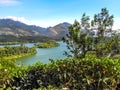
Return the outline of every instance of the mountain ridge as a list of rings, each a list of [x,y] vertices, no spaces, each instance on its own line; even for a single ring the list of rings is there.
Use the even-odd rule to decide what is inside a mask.
[[[52,27],[44,28],[39,26],[33,25],[28,25],[22,22],[13,20],[11,19],[0,19],[0,36],[4,35],[6,36],[8,35],[16,37],[25,37],[29,36],[33,37],[31,36],[36,37],[43,37],[41,36],[46,37],[53,37],[60,38],[66,35],[67,32],[68,34],[68,28],[71,24],[66,22],[60,23]]]

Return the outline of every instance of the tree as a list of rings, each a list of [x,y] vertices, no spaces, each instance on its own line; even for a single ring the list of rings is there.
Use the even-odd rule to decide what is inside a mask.
[[[81,27],[86,30],[88,30],[90,27],[89,21],[90,19],[88,15],[87,17],[85,12],[82,16],[81,21]]]
[[[67,45],[67,47],[75,58],[81,58],[85,57],[85,55],[88,50],[88,44],[87,31],[86,33],[85,28],[87,30],[89,27],[89,17],[84,13],[82,16],[81,23],[80,23],[76,20],[75,19],[74,24],[69,27],[69,32],[66,36],[66,38],[63,38],[63,40]],[[65,52],[65,55],[70,56],[72,56],[67,52]]]
[[[94,15],[94,20],[92,20],[91,25],[95,27],[93,28],[96,28],[98,31],[98,37],[99,39],[103,39],[105,36],[105,32],[111,32],[113,24],[113,20],[114,16],[112,14],[110,17],[109,12],[106,8],[102,8],[100,13]]]
[[[115,32],[114,31],[114,35],[112,37],[113,40],[112,47],[111,46],[112,50],[111,56],[116,54],[120,54],[120,47],[119,42],[120,42],[119,38],[119,34]]]
[[[110,40],[111,36],[107,36],[108,33],[112,34],[113,19],[115,17],[113,15],[109,15],[109,11],[105,8],[102,8],[100,13],[94,15],[94,20],[92,20],[91,25],[93,28],[97,30],[97,38],[95,38],[96,40],[94,41],[97,41],[93,43],[95,43],[97,47],[95,47],[96,51],[98,57],[100,57],[104,55],[110,51],[111,49],[112,51],[111,46],[111,45],[109,45],[110,43],[111,44],[112,40],[111,38]],[[108,48],[108,45],[110,46]]]
[[[85,57],[87,51],[96,51],[97,56],[100,57],[107,56],[111,57],[112,53],[111,55],[112,52],[115,54],[114,52],[119,53],[120,51],[119,49],[118,36],[116,36],[116,33],[113,37],[112,35],[113,31],[112,29],[113,23],[113,17],[114,19],[113,15],[109,15],[109,11],[105,8],[102,8],[100,13],[94,15],[94,18],[91,22],[91,26],[90,26],[89,21],[89,19],[90,21],[89,16],[86,16],[85,12],[82,16],[80,24],[76,19],[74,23],[74,24],[69,27],[69,32],[66,36],[66,38],[63,38],[63,40],[67,45],[67,47],[75,58],[81,58]],[[94,35],[92,30],[93,30],[96,29],[98,34]],[[72,56],[69,53],[65,52],[65,55],[70,56]]]

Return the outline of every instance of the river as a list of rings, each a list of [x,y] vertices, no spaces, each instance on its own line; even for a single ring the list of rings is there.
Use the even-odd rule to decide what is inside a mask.
[[[26,66],[27,65],[32,65],[39,61],[43,63],[49,63],[49,60],[50,58],[55,60],[58,59],[63,59],[67,57],[63,55],[64,51],[67,51],[66,44],[62,42],[57,42],[61,45],[60,46],[51,48],[39,48],[35,49],[37,50],[37,53],[34,55],[21,58],[17,59],[16,62],[17,64],[21,64]],[[34,43],[29,43],[27,44],[24,45],[30,47],[34,46]],[[12,46],[20,46],[18,45],[9,45]]]

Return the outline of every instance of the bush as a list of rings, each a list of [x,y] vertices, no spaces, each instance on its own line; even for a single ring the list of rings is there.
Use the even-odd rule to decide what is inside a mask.
[[[120,54],[117,54],[112,57],[114,59],[119,59],[120,61]]]
[[[32,66],[31,65],[25,75],[13,76],[13,77],[8,85],[8,87],[13,89],[13,86],[15,90],[15,88],[19,88],[21,90],[32,90],[33,88],[37,88],[36,89],[41,87],[46,89],[50,86],[61,89],[61,88],[66,87],[70,89],[71,90],[75,89],[80,90],[96,90],[111,89],[115,88],[114,89],[118,88],[118,87],[120,83],[120,61],[118,60],[114,60],[106,58],[98,59],[94,57],[90,57],[92,58],[85,58],[80,60],[78,59],[72,59],[74,58],[63,60],[59,60],[55,61],[51,60],[51,63],[47,64],[37,63],[36,65]]]

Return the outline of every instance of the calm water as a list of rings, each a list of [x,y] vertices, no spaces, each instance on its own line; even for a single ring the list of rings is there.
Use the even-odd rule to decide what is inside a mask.
[[[30,65],[34,64],[39,61],[43,63],[49,63],[49,58],[51,58],[55,60],[56,59],[62,59],[67,58],[63,55],[64,51],[68,51],[67,50],[65,43],[61,42],[57,42],[61,45],[58,47],[56,47],[45,49],[42,48],[42,49],[37,48],[37,53],[34,55],[22,58],[16,60],[16,63],[24,65]],[[25,46],[31,47],[35,45],[30,43],[29,44],[25,44]],[[14,46],[20,46],[18,45],[11,45]]]

